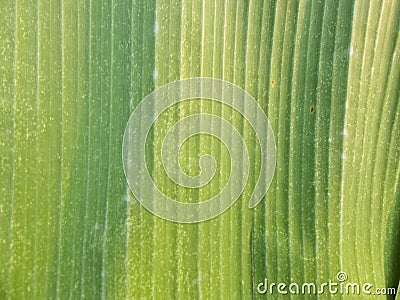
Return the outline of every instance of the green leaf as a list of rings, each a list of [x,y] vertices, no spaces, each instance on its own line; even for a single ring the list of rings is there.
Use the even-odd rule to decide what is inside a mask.
[[[400,43],[399,0],[383,1],[232,0],[226,1],[153,0],[149,1],[81,1],[19,0],[2,2],[0,6],[0,290],[0,299],[163,299],[167,299],[332,298],[364,299],[364,295],[311,295],[297,295],[259,294],[256,288],[262,281],[292,283],[337,281],[337,272],[345,272],[350,283],[370,283],[376,288],[398,287],[400,279]],[[211,153],[218,162],[219,170],[212,183],[199,190],[180,187],[167,178],[159,157],[163,138],[170,127],[185,116],[198,112],[214,113],[229,121],[241,132],[249,150],[251,171],[242,196],[229,210],[214,219],[196,224],[180,224],[161,219],[142,207],[129,190],[121,161],[122,139],[129,116],[141,100],[156,88],[177,80],[191,77],[212,77],[231,82],[244,89],[257,100],[267,114],[275,135],[277,154],[275,178],[264,200],[251,211],[247,206],[260,169],[261,151],[250,125],[228,107],[209,100],[191,100],[165,113],[153,127],[146,146],[146,163],[154,180],[166,194],[183,202],[204,201],[219,192],[229,178],[230,162],[226,149],[217,139],[202,135],[189,139],[180,152],[181,164],[189,174],[197,174],[199,154]]]

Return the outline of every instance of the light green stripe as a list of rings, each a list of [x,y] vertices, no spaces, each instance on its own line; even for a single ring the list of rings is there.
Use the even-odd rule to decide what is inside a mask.
[[[35,168],[36,164],[37,118],[36,100],[37,86],[36,42],[37,38],[36,28],[37,24],[36,5],[30,1],[20,1],[16,4],[17,16],[15,43],[17,48],[15,60],[16,68],[15,80],[14,139],[14,171],[13,175],[14,187],[14,204],[12,218],[12,234],[11,281],[11,297],[24,299],[29,297],[33,290],[33,283],[34,237],[30,232],[35,215],[34,210],[36,182]]]
[[[13,173],[14,175],[14,156],[13,152],[14,146],[14,112],[15,90],[14,82],[15,78],[15,66],[14,61],[16,48],[15,37],[16,33],[15,4],[11,2],[5,2],[0,8],[0,14],[3,16],[0,22],[2,30],[0,32],[0,40],[5,42],[1,44],[0,48],[3,54],[0,57],[0,80],[1,84],[0,95],[0,129],[0,168],[0,206],[0,230],[1,234],[0,245],[0,266],[3,266],[0,271],[0,298],[8,299],[11,295],[11,271],[12,237],[12,219],[14,204]]]

